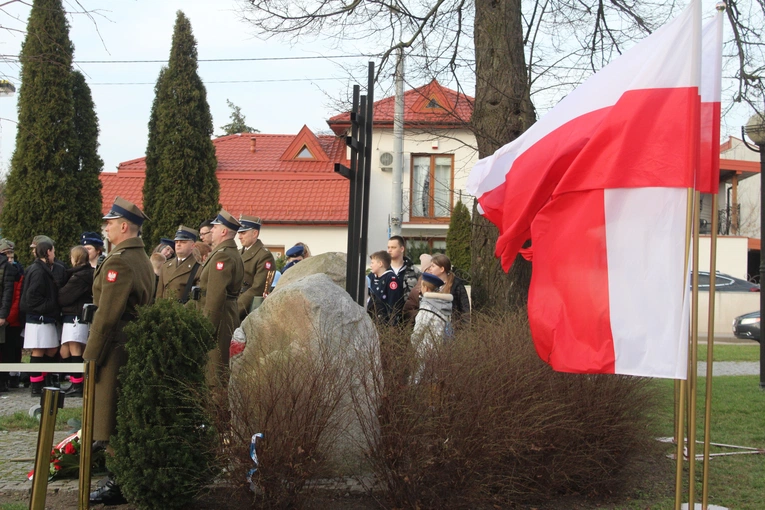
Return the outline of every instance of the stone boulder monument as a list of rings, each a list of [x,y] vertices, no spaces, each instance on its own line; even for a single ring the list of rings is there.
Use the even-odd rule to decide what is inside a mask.
[[[244,346],[231,360],[230,396],[233,426],[268,427],[269,431],[251,429],[248,433],[265,432],[265,442],[290,420],[290,434],[300,434],[324,426],[316,449],[326,462],[329,476],[359,474],[365,470],[366,438],[377,431],[377,405],[374,378],[379,372],[379,343],[376,328],[364,309],[352,300],[346,291],[338,285],[341,260],[343,286],[345,277],[345,259],[334,254],[324,254],[302,261],[287,272],[278,283],[277,289],[266,298],[261,306],[248,315],[242,323]],[[300,274],[314,267],[330,268],[332,274]],[[275,415],[283,423],[275,423]]]
[[[314,274],[325,274],[336,284],[345,290],[346,282],[347,257],[345,253],[339,252],[328,252],[305,259],[293,266],[286,272],[281,277],[277,283],[276,289],[280,289],[306,276]]]

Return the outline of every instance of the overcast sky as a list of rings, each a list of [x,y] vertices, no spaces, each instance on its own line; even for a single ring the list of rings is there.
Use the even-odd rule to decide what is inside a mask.
[[[278,40],[263,41],[254,37],[252,28],[240,19],[238,8],[242,5],[234,0],[80,0],[85,9],[104,9],[94,16],[95,22],[82,15],[70,16],[70,35],[75,47],[75,61],[100,60],[164,60],[168,59],[176,11],[181,9],[191,21],[200,59],[299,57],[333,56],[344,52],[315,44],[292,47]],[[329,105],[348,88],[347,74],[341,66],[364,65],[368,58],[358,58],[229,62],[199,62],[199,73],[206,86],[216,134],[222,133],[220,127],[230,121],[227,99],[241,107],[248,125],[269,134],[296,134],[305,123],[313,130],[328,130],[325,120],[336,113]],[[100,126],[100,149],[105,171],[114,171],[121,161],[142,157],[145,152],[153,90],[162,63],[130,63],[108,64],[80,63],[76,66],[84,73],[92,91]],[[0,163],[6,172],[15,143],[16,97],[0,97]],[[24,31],[30,8],[20,3],[13,3],[4,8],[1,25]],[[24,35],[3,30],[0,34],[0,55],[18,55]],[[18,87],[19,65],[1,61],[0,77],[11,80]],[[356,82],[367,83],[363,71]],[[73,2],[65,0],[66,9]]]
[[[75,46],[75,61],[90,85],[100,123],[100,151],[105,171],[114,171],[120,162],[142,157],[145,152],[149,114],[154,95],[153,86],[163,63],[87,63],[82,61],[167,60],[177,10],[181,9],[191,21],[200,59],[282,59],[232,62],[199,62],[199,73],[206,86],[216,134],[221,134],[220,126],[229,122],[228,98],[241,108],[249,125],[269,134],[296,134],[304,124],[315,131],[327,131],[326,119],[338,112],[336,99],[347,95],[351,85],[346,67],[355,67],[354,83],[366,84],[365,68],[368,57],[359,56],[362,51],[347,44],[340,50],[312,41],[294,47],[278,39],[265,41],[255,37],[253,28],[241,19],[239,12],[243,2],[236,0],[79,0],[79,4],[94,12],[93,20],[82,14],[70,16],[70,36]],[[0,97],[0,170],[7,172],[15,143],[16,97]],[[0,10],[0,26],[24,31],[30,8],[16,1]],[[722,121],[722,135],[739,136],[740,125],[753,113],[747,105],[742,105]],[[0,56],[18,55],[25,34],[0,29]],[[0,77],[19,85],[19,65],[0,58]],[[546,99],[536,94],[534,99],[539,115],[561,98],[559,93]],[[703,0],[705,18],[714,14],[714,0]],[[63,0],[67,10],[80,10],[73,0]],[[468,94],[474,94],[469,78],[464,83]],[[383,77],[382,85],[390,90],[390,77]],[[376,100],[384,96],[382,90],[376,90]]]

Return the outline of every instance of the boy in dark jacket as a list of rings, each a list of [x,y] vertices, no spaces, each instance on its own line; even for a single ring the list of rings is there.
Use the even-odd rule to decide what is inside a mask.
[[[379,251],[370,255],[370,267],[372,271],[371,280],[370,297],[368,303],[368,312],[379,324],[396,325],[401,321],[401,313],[404,301],[404,289],[395,273],[390,267],[391,257],[386,251]]]

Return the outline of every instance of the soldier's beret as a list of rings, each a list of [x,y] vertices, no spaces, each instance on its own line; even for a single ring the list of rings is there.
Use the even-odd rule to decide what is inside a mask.
[[[15,244],[11,241],[7,239],[1,239],[0,242],[0,253],[2,253],[8,251],[14,251],[15,247]]]

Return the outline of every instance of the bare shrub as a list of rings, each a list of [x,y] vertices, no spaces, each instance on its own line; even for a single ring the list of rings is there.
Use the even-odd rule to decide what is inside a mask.
[[[238,360],[236,367],[237,374],[227,391],[231,417],[226,416],[225,404],[219,402],[218,422],[227,424],[229,432],[222,449],[222,454],[229,467],[230,481],[241,490],[250,490],[246,481],[247,471],[254,466],[248,455],[248,448],[252,434],[258,432],[265,436],[258,444],[258,469],[252,478],[256,488],[252,504],[257,507],[282,508],[298,505],[305,500],[309,480],[332,475],[334,468],[331,457],[346,428],[348,415],[354,413],[347,390],[351,383],[354,368],[328,346],[329,342],[316,342],[313,349],[286,338],[281,349],[268,352],[264,350],[246,360]]]
[[[365,429],[371,463],[392,504],[398,507],[450,508],[549,499],[563,494],[600,495],[614,494],[623,489],[638,460],[653,448],[651,421],[655,399],[651,387],[645,379],[607,375],[556,374],[536,356],[524,316],[506,315],[502,316],[475,316],[471,327],[457,333],[453,341],[439,346],[425,358],[422,376],[417,383],[403,383],[417,362],[411,349],[403,349],[407,332],[392,329],[379,332],[384,365],[374,367],[374,377],[366,381],[368,394],[380,397],[379,425],[372,421]]]

